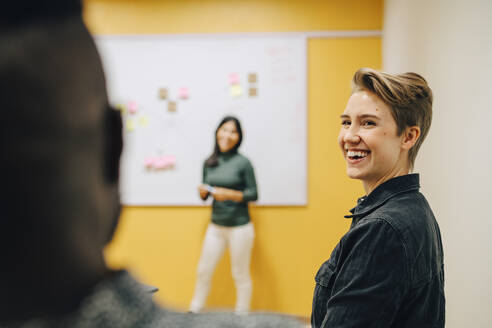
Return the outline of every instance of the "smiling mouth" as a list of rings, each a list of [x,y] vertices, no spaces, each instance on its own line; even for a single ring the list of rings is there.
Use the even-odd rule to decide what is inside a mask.
[[[370,152],[371,151],[348,151],[347,150],[346,155],[350,160],[359,160],[364,158],[368,156]]]

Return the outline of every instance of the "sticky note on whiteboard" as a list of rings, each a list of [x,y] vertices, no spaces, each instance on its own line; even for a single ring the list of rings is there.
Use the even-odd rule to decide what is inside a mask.
[[[164,100],[168,98],[168,90],[165,88],[160,88],[158,93],[159,97],[159,98]]]
[[[162,157],[162,159],[166,164],[168,166],[174,166],[176,163],[176,157],[173,155],[166,155]]]
[[[155,158],[151,157],[148,157],[144,159],[144,166],[150,169],[151,168],[152,168],[154,164]]]
[[[189,97],[189,91],[188,87],[180,87],[178,93],[178,97],[181,99],[188,99]]]
[[[256,97],[258,93],[257,88],[253,87],[250,87],[249,90],[249,97]]]
[[[173,112],[175,112],[177,108],[176,102],[172,101],[171,100],[168,104],[168,111]]]
[[[133,132],[135,129],[135,123],[132,119],[128,119],[126,122],[126,130],[129,132]]]
[[[235,97],[239,97],[241,96],[243,92],[242,91],[242,87],[239,85],[231,85],[230,88],[231,96]]]
[[[126,110],[127,112],[125,105],[121,104],[117,104],[115,107],[116,110],[120,111],[122,116],[125,116],[126,114]]]
[[[147,126],[149,123],[148,117],[146,116],[141,116],[140,118],[139,116],[138,122],[140,126]]]
[[[173,167],[176,163],[176,159],[174,155],[165,155],[158,157],[154,158],[152,163],[151,164],[151,165],[154,169],[159,170]]]
[[[166,168],[167,164],[165,160],[162,157],[158,157],[157,159],[156,157],[153,163],[153,168],[158,169],[162,169]]]
[[[134,101],[130,101],[128,104],[128,111],[130,114],[134,114],[136,113],[138,108],[137,107],[137,103]]]
[[[237,73],[233,73],[229,74],[229,83],[230,85],[234,85],[239,84],[239,74]]]
[[[250,73],[248,76],[248,82],[251,83],[256,83],[257,81],[257,74],[255,73]]]

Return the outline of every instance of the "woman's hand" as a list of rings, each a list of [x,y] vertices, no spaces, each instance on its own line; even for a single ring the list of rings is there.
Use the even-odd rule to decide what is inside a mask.
[[[198,189],[200,197],[202,200],[206,200],[208,198],[209,192],[206,188],[206,186],[202,184],[202,185],[199,186]]]
[[[215,200],[218,201],[224,201],[231,200],[237,202],[241,202],[243,198],[243,193],[240,191],[224,188],[218,187],[214,187],[216,191],[212,194]]]

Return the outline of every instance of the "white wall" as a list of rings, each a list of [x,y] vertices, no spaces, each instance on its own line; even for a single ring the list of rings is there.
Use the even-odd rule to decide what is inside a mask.
[[[421,173],[423,191],[433,208],[441,227],[445,252],[447,311],[447,328],[475,327],[492,327],[492,205],[492,194],[490,190],[492,179],[492,0],[387,0],[385,4],[383,43],[383,69],[389,72],[415,71],[423,75],[429,82],[434,92],[434,117],[429,135],[417,159],[416,171]]]

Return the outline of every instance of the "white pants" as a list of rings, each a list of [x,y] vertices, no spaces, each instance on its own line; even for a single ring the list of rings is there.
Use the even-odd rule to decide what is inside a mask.
[[[201,255],[198,266],[197,273],[197,280],[194,295],[190,307],[190,312],[199,312],[203,307],[209,292],[211,279],[216,266],[222,256],[227,245],[229,246],[232,269],[232,275],[234,279],[236,287],[236,303],[235,312],[238,314],[245,314],[249,311],[252,289],[252,284],[250,274],[250,263],[251,253],[254,237],[254,231],[253,224],[250,222],[244,225],[233,227],[227,227],[210,223],[206,232]]]

